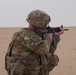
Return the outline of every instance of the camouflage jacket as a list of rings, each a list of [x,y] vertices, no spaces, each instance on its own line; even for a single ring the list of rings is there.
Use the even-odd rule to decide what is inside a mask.
[[[12,54],[15,54],[16,51],[16,55],[18,51],[18,55],[19,55],[19,51],[20,53],[23,51],[23,52],[21,56],[25,56],[26,55],[27,57],[28,53],[23,55],[23,53],[26,53],[26,52],[33,52],[39,55],[43,55],[49,52],[49,49],[50,49],[50,44],[51,44],[50,39],[48,37],[45,37],[45,40],[42,40],[42,38],[36,34],[35,32],[29,29],[27,29],[26,28],[21,30],[20,31],[14,34],[13,39],[12,40],[14,40],[15,37],[17,37],[15,41],[12,49]],[[16,34],[18,34],[18,36]],[[20,51],[21,51],[21,52]]]

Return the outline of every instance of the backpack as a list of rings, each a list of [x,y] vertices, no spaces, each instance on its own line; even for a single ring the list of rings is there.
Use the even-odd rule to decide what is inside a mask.
[[[12,62],[9,60],[13,58],[11,56],[12,52],[12,48],[16,39],[18,35],[18,33],[17,31],[14,35],[14,38],[13,39],[9,45],[7,51],[5,55],[5,68],[8,72],[9,71],[10,63]]]

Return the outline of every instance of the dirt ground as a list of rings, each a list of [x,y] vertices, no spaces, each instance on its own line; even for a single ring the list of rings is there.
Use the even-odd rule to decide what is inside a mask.
[[[69,31],[65,31],[63,35],[61,35],[61,40],[58,45],[57,49],[55,53],[56,54],[58,55],[60,60],[58,66],[57,66],[53,69],[54,70],[50,72],[50,75],[76,75],[76,27],[66,27],[70,30]],[[5,53],[6,53],[8,46],[11,40],[12,36],[14,33],[15,32],[21,29],[22,28],[0,28],[0,71],[1,75],[7,75],[7,73],[4,66],[5,63],[4,62]]]

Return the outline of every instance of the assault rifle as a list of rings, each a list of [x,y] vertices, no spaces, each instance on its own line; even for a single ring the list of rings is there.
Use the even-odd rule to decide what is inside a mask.
[[[52,33],[59,32],[62,30],[59,28],[63,28],[63,25],[60,26],[62,27],[51,27],[49,26],[45,29],[38,28],[36,31],[37,34],[41,37],[43,38],[41,39],[44,39],[44,35],[48,33]],[[64,31],[68,31],[68,29],[64,29]]]

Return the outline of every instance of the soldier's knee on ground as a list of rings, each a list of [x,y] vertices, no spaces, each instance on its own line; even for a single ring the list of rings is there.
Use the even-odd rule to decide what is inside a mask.
[[[60,58],[56,55],[54,53],[51,57],[50,62],[50,64],[55,66],[58,65],[59,59]]]
[[[57,55],[53,54],[50,58],[48,65],[49,72],[50,71],[52,71],[54,67],[58,65],[59,59],[59,57]]]

